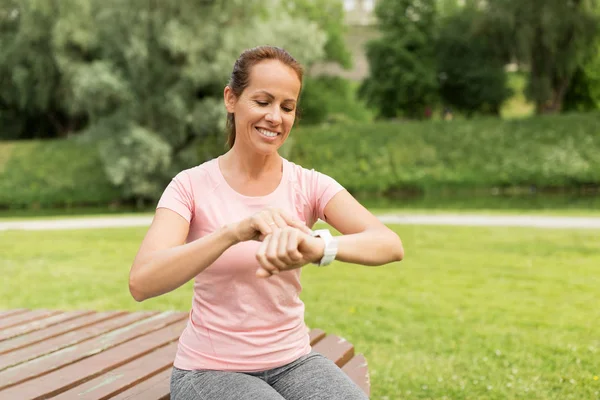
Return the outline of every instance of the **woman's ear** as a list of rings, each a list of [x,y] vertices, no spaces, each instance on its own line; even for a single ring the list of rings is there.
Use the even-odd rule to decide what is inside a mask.
[[[235,95],[229,86],[226,86],[224,90],[224,100],[225,106],[228,112],[230,113],[234,113],[234,109],[237,99]]]

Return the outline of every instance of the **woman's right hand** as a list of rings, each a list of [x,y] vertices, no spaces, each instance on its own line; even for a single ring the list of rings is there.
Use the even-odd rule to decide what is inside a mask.
[[[304,222],[298,219],[294,218],[286,212],[277,208],[267,208],[237,223],[232,226],[236,239],[240,242],[252,240],[262,241],[267,235],[272,233],[277,229],[282,229],[289,226],[299,229],[310,235],[312,231],[306,226]]]

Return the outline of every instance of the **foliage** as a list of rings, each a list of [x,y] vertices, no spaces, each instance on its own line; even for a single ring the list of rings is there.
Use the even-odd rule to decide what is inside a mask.
[[[413,118],[420,118],[424,116],[426,108],[432,105],[436,98],[437,84],[434,49],[432,45],[435,37],[435,0],[380,0],[377,5],[376,12],[382,37],[369,41],[366,52],[371,74],[366,78],[360,91],[361,97],[365,98],[370,105],[377,108],[382,116],[388,118],[402,116]]]
[[[285,1],[281,4],[287,12],[296,16],[301,15],[318,25],[319,29],[323,31],[327,34],[327,38],[324,47],[325,56],[323,60],[337,63],[346,69],[352,66],[352,60],[350,52],[346,47],[344,40],[344,36],[346,32],[346,27],[344,23],[344,12],[341,1],[337,0],[296,0],[294,1]]]
[[[0,134],[4,138],[21,138],[66,136],[81,132],[98,145],[104,170],[110,181],[120,189],[123,197],[154,199],[169,179],[181,169],[192,166],[222,151],[222,146],[202,146],[223,140],[225,113],[221,97],[233,64],[242,50],[262,44],[282,46],[307,66],[326,58],[346,63],[340,25],[328,24],[342,6],[336,1],[320,13],[321,1],[304,0],[298,4],[295,13],[285,1],[251,2],[236,0],[165,2],[154,0],[137,0],[129,3],[116,0],[28,0],[20,2],[7,0],[0,5],[0,100],[0,121],[10,127]]]
[[[442,188],[485,188],[519,186],[566,187],[600,183],[600,113],[535,117],[521,120],[499,121],[495,119],[485,119],[446,121],[362,124],[342,124],[296,129],[293,134],[295,142],[289,157],[301,165],[321,171],[332,176],[352,192],[388,193],[397,190],[436,190]]]
[[[598,50],[593,44],[600,33],[600,13],[594,10],[597,5],[597,0],[533,0],[529,1],[513,0],[497,0],[492,2],[486,2],[485,11],[488,17],[486,23],[489,30],[497,35],[497,43],[504,47],[505,52],[516,59],[522,64],[527,65],[529,70],[528,97],[536,103],[536,111],[540,113],[561,111],[565,93],[571,80],[577,69],[590,54]]]
[[[102,170],[102,163],[94,148],[75,139],[62,139],[57,140],[6,142],[0,143],[0,207],[26,208],[86,205],[106,205],[120,198],[120,193],[106,178]]]
[[[372,120],[371,111],[367,109],[366,105],[357,99],[355,89],[350,81],[340,77],[323,75],[315,77],[306,77],[304,82],[302,95],[300,102],[300,118],[298,122],[301,126],[308,124],[316,124],[324,122],[360,121],[365,122]]]
[[[470,116],[476,113],[498,115],[502,104],[511,94],[507,87],[507,77],[504,66],[504,60],[491,43],[492,38],[485,35],[480,24],[482,13],[472,7],[466,7],[441,19],[436,47],[438,74],[440,78],[440,96],[443,102],[453,108]]]
[[[565,97],[563,111],[577,111],[582,112],[600,109],[600,40],[596,46],[598,51],[586,62],[582,66],[578,67],[572,79]]]
[[[600,345],[596,328],[600,257],[597,231],[484,227],[462,227],[391,225],[403,240],[407,256],[403,262],[375,268],[335,262],[330,268],[304,267],[302,273],[303,290],[301,296],[306,305],[306,321],[308,325],[345,338],[368,359],[373,399],[441,399],[445,396],[458,399],[593,399],[598,388],[597,353]],[[189,310],[192,293],[192,281],[168,294],[140,303],[134,302],[127,290],[128,273],[132,260],[147,229],[135,228],[44,232],[0,232],[0,262],[4,277],[0,308],[27,308],[121,310]]]
[[[430,193],[446,188],[485,189],[529,186],[565,188],[600,184],[600,113],[535,117],[517,120],[477,119],[467,120],[394,123],[362,123],[354,121],[316,126],[303,126],[295,128],[286,144],[285,157],[307,168],[314,168],[332,176],[353,193],[373,195],[415,190]],[[0,146],[0,206],[51,206],[85,204],[106,204],[123,196],[102,175],[101,164],[92,144],[70,139],[38,142],[17,142]],[[150,169],[160,166],[160,154],[144,153]],[[127,142],[121,142],[126,151],[135,151],[136,146],[146,146],[143,140]],[[223,148],[221,141],[207,142],[203,145],[210,152]]]

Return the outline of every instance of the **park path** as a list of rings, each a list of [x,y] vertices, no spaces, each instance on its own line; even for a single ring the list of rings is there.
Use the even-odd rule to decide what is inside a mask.
[[[564,229],[600,229],[600,217],[535,216],[493,215],[444,214],[387,214],[377,216],[382,222],[393,224],[422,225],[484,226],[526,227]],[[82,217],[65,217],[53,219],[28,220],[12,220],[0,222],[0,231],[13,230],[55,230],[78,229],[114,228],[125,227],[148,227],[153,219],[150,215],[138,216]]]

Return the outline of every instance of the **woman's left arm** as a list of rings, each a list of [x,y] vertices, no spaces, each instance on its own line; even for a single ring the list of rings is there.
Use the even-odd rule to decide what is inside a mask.
[[[336,259],[341,261],[358,264],[374,266],[396,261],[400,261],[405,257],[402,242],[398,235],[385,225],[363,206],[346,190],[342,190],[332,197],[325,207],[324,212],[325,221],[343,234],[336,237],[338,241],[338,251]]]

